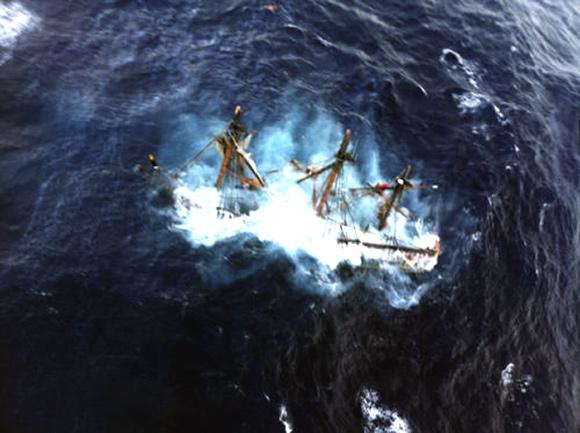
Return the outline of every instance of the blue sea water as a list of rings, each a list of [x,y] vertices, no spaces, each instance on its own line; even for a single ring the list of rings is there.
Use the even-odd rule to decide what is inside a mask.
[[[265,11],[263,2],[170,0],[106,1],[23,0],[0,3],[0,375],[0,432],[399,432],[580,432],[580,194],[580,7],[576,1],[377,1],[298,0],[279,4],[276,12]],[[333,129],[351,128],[363,163],[376,164],[382,177],[394,176],[407,161],[423,179],[436,180],[441,190],[425,199],[445,248],[437,269],[415,281],[429,286],[415,305],[396,309],[388,293],[363,278],[354,278],[338,293],[327,293],[314,278],[296,278],[296,269],[303,265],[284,251],[241,236],[209,247],[193,245],[172,227],[148,186],[132,169],[153,151],[164,166],[176,168],[225,125],[236,103],[246,108],[246,122],[258,131],[256,146],[268,140],[272,126],[288,132],[280,141],[281,153],[288,139],[307,148],[325,148]]]

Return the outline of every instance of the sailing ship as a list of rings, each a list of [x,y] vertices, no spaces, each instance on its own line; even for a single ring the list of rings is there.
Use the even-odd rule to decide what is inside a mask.
[[[306,175],[299,179],[298,184],[312,179],[312,205],[317,216],[328,221],[331,228],[331,235],[336,237],[336,242],[346,248],[358,248],[363,259],[369,259],[381,265],[396,265],[405,270],[416,272],[431,270],[436,264],[441,250],[439,238],[434,235],[428,238],[430,245],[411,245],[400,242],[396,236],[383,232],[388,224],[389,216],[395,211],[411,221],[416,217],[409,211],[401,207],[399,203],[404,192],[410,189],[438,188],[433,185],[420,184],[415,185],[409,180],[411,169],[409,165],[395,178],[392,186],[384,182],[357,188],[344,188],[341,181],[344,165],[348,163],[355,163],[356,159],[348,150],[351,139],[351,132],[347,129],[344,134],[338,150],[331,162],[320,168],[306,166],[293,159],[290,164]],[[374,226],[361,227],[354,216],[357,199],[370,196],[376,198],[379,202]],[[329,174],[319,190],[314,181],[325,173]]]
[[[338,150],[329,163],[319,168],[305,166],[295,160],[290,161],[295,168],[304,174],[297,182],[302,183],[308,180],[312,182],[312,207],[318,217],[328,222],[329,233],[321,233],[320,236],[330,236],[339,246],[359,255],[365,261],[372,261],[382,265],[395,265],[407,271],[418,272],[431,270],[436,264],[441,250],[438,236],[432,235],[427,237],[428,245],[423,241],[420,245],[401,242],[395,235],[386,232],[390,215],[394,212],[402,215],[409,220],[415,219],[414,214],[399,205],[404,192],[410,189],[435,188],[431,185],[421,184],[415,185],[409,179],[412,167],[408,166],[394,179],[392,186],[383,182],[373,185],[368,184],[362,187],[348,188],[343,179],[344,164],[355,164],[356,158],[349,150],[351,131],[346,129]],[[214,210],[217,218],[235,219],[237,228],[241,228],[246,216],[259,207],[255,193],[266,192],[266,183],[247,149],[253,136],[241,122],[242,110],[237,106],[232,120],[223,132],[214,137],[198,152],[177,171],[167,175],[162,171],[153,155],[149,156],[152,177],[161,178],[165,184],[170,183],[178,214],[194,221],[202,221]],[[182,177],[207,149],[214,145],[221,159],[214,186],[191,189],[182,182]],[[365,197],[374,199],[376,203],[376,215],[374,223],[364,225],[354,217],[358,200]],[[328,174],[321,187],[317,187],[316,181],[324,175]]]

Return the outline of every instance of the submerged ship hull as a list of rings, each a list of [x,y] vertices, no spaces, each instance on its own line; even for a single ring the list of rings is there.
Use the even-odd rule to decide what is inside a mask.
[[[416,244],[412,246],[397,242],[384,236],[379,232],[371,232],[361,233],[349,227],[352,230],[347,230],[343,227],[340,234],[337,238],[337,243],[343,248],[354,249],[359,252],[363,261],[372,261],[377,263],[382,267],[398,267],[402,270],[409,272],[414,272],[418,273],[431,271],[437,264],[440,251],[440,242],[438,236],[430,234],[415,240]],[[352,232],[350,237],[348,231]]]

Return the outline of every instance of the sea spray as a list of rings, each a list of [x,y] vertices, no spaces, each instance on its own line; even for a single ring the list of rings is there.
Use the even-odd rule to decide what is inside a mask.
[[[15,2],[14,3],[0,4],[0,65],[10,59],[11,55],[12,49],[19,37],[25,30],[30,28],[37,24],[39,19],[19,3]]]
[[[312,181],[320,189],[326,176],[322,174],[319,179],[296,183],[304,174],[297,171],[288,161],[298,158],[304,165],[319,167],[333,158],[344,128],[327,115],[319,114],[306,125],[302,125],[303,119],[294,114],[271,126],[264,128],[248,148],[263,173],[270,173],[266,180],[267,186],[263,191],[251,191],[238,188],[235,194],[252,202],[251,210],[239,216],[217,211],[221,206],[223,192],[213,187],[220,162],[219,154],[210,150],[197,162],[186,170],[176,184],[175,228],[182,232],[192,244],[210,247],[218,242],[233,238],[242,233],[253,235],[260,241],[273,244],[281,248],[294,259],[300,274],[302,256],[314,257],[321,268],[317,275],[328,275],[342,262],[357,266],[384,258],[385,250],[368,248],[359,244],[339,245],[336,238],[341,235],[353,238],[369,235],[365,231],[380,236],[375,229],[379,200],[374,195],[351,202],[349,217],[357,223],[346,228],[338,215],[330,220],[318,217],[312,207]],[[422,218],[410,221],[393,211],[387,228],[383,234],[401,244],[422,248],[432,248],[439,238]],[[362,150],[356,165],[347,164],[343,171],[340,187],[344,190],[380,180],[378,176],[380,163],[374,142],[358,142],[355,135],[353,148]],[[396,305],[403,307],[416,302],[411,289],[396,293]],[[427,207],[415,197],[410,200],[418,216],[428,215]],[[396,266],[381,266],[391,273],[398,273],[402,285],[410,280]],[[420,265],[429,271],[436,262],[426,260]],[[336,291],[334,278],[321,277]],[[410,293],[410,301],[403,299],[405,293]],[[364,176],[357,168],[365,167]]]

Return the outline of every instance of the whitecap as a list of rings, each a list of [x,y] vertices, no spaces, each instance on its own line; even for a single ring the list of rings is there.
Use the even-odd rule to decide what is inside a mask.
[[[448,48],[444,48],[440,57],[439,60],[446,65],[453,71],[460,71],[464,73],[467,78],[468,82],[475,88],[479,87],[477,72],[478,69],[475,63],[464,59],[459,53],[455,51]]]
[[[466,92],[462,94],[454,94],[453,98],[456,102],[458,107],[463,115],[470,113],[472,114],[477,112],[490,102],[488,100],[484,95],[477,93],[470,92]]]
[[[444,48],[440,57],[441,62],[446,64],[453,69],[455,69],[459,67],[463,67],[465,63],[463,58],[460,54],[455,51],[448,48]]]
[[[533,382],[533,377],[529,375],[519,375],[516,367],[514,363],[509,363],[502,371],[500,377],[500,396],[502,405],[504,405],[508,402],[515,402],[517,394],[526,394],[530,392]]]
[[[515,366],[513,363],[509,363],[501,372],[500,379],[500,400],[503,406],[508,402],[514,402],[514,392],[515,370]]]
[[[0,4],[0,47],[4,53],[0,55],[0,65],[10,58],[10,53],[18,38],[24,31],[33,27],[39,20],[38,18],[19,3],[10,3],[6,4]]]
[[[456,103],[461,115],[476,114],[485,108],[491,106],[494,112],[497,122],[502,125],[505,125],[509,122],[506,116],[497,105],[491,102],[490,98],[482,93],[472,92],[465,92],[460,94],[453,94],[452,96]],[[487,135],[487,125],[483,124],[475,125],[472,131],[475,134]]]
[[[363,388],[360,398],[360,405],[364,423],[363,428],[364,433],[411,433],[412,431],[408,421],[401,416],[397,411],[390,409],[382,404],[379,394],[374,390],[367,388]]]
[[[291,433],[294,429],[294,428],[291,422],[290,416],[286,407],[283,403],[280,407],[279,417],[279,421],[284,425],[285,431],[287,433]]]

